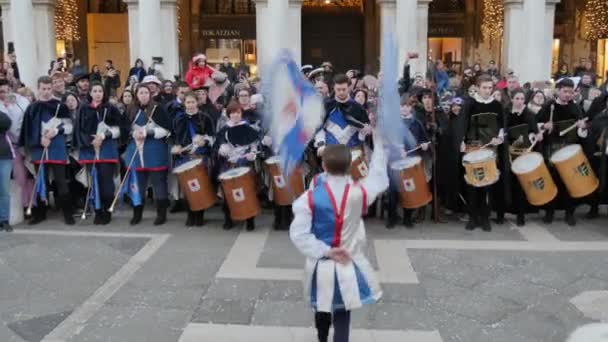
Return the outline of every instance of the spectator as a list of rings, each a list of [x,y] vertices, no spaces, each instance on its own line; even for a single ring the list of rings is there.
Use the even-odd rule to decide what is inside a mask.
[[[226,55],[223,59],[223,62],[219,69],[219,71],[220,71],[227,75],[229,81],[233,84],[237,82],[237,72],[234,68],[230,62],[228,57]]]
[[[562,78],[566,77],[570,77],[570,74],[568,64],[564,63],[562,63],[559,70],[555,73],[554,78],[556,81]]]
[[[11,143],[7,135],[11,126],[11,118],[5,113],[0,111],[0,230],[4,230],[10,232],[13,230],[9,223],[10,217],[10,194],[11,174],[15,152]]]
[[[530,97],[527,107],[535,114],[539,114],[538,113],[544,104],[545,104],[546,100],[545,96],[542,90],[535,90]]]
[[[92,66],[90,75],[89,76],[89,81],[93,81],[102,82],[102,77],[101,72],[99,66],[95,64],[95,65]],[[80,76],[82,75],[77,75]]]
[[[149,75],[143,78],[142,84],[146,86],[149,90],[151,95],[150,96],[156,101],[158,100],[154,99],[154,98],[160,94],[160,86],[162,85],[159,79],[154,75]]]
[[[501,77],[500,72],[494,60],[491,60],[489,63],[488,67],[487,72],[490,76],[495,77],[498,79],[502,78]]]
[[[104,80],[104,85],[105,91],[108,97],[115,96],[117,90],[120,86],[121,82],[120,81],[120,71],[115,68],[112,61],[108,59],[106,62],[106,70]]]
[[[131,77],[135,75],[137,82],[142,82],[144,77],[146,76],[146,72],[143,61],[139,58],[135,60],[135,65],[129,70],[129,74],[128,83],[132,83],[131,81]]]
[[[81,65],[81,60],[77,58],[76,58],[73,63],[72,67],[70,69],[70,73],[74,75],[79,75],[88,73],[85,67],[86,66]]]
[[[203,54],[196,54],[192,59],[190,67],[185,76],[185,80],[192,90],[206,85],[208,81],[211,77],[214,71],[214,69],[207,65],[207,57]]]
[[[57,99],[61,99],[66,91],[64,73],[55,73],[52,77],[52,88],[53,96]]]

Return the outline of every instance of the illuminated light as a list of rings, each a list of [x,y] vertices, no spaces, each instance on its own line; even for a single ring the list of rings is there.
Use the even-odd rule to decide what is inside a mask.
[[[55,23],[56,39],[68,41],[79,41],[81,37],[80,35],[78,21],[78,6],[76,0],[57,0],[55,12]]]
[[[504,9],[503,0],[483,0],[483,17],[481,27],[482,34],[485,41],[490,41],[502,39],[503,31]]]
[[[605,0],[588,0],[585,6],[586,31],[587,39],[592,40],[608,38],[608,2]]]

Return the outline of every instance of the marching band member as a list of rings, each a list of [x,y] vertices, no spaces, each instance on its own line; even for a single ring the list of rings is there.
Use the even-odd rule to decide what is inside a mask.
[[[209,167],[210,163],[211,148],[213,144],[215,134],[213,120],[207,115],[199,111],[197,104],[197,99],[195,94],[191,92],[186,94],[184,98],[184,103],[185,109],[177,115],[175,122],[175,135],[174,139],[175,143],[171,150],[172,154],[177,157],[174,166],[177,166],[192,159],[198,158],[202,158],[204,167]],[[188,209],[187,219],[185,225],[189,227],[194,226],[204,226],[204,210],[195,212]]]
[[[218,165],[220,173],[236,167],[252,167],[257,157],[259,138],[259,131],[249,124],[249,122],[243,118],[243,113],[242,106],[237,102],[233,101],[226,107],[226,113],[229,119],[224,127],[217,132],[215,147],[217,147]],[[225,200],[223,208],[225,219],[223,229],[231,229],[233,226],[233,222],[230,216],[230,210]],[[255,229],[255,218],[251,218],[246,220],[246,229],[250,231]]]
[[[503,133],[503,111],[501,103],[497,101],[492,97],[493,84],[492,78],[487,75],[482,75],[477,78],[478,93],[468,101],[467,106],[464,113],[467,117],[467,121],[465,139],[461,144],[461,152],[465,152],[467,145],[473,145],[477,143],[485,144],[488,143],[495,147],[500,145],[504,142]],[[477,187],[467,184],[466,187],[469,216],[469,220],[465,228],[470,231],[480,226],[484,231],[491,231],[491,225],[489,220],[490,212],[490,206],[488,202],[488,195],[495,195],[493,186]]]
[[[409,129],[418,144],[420,144],[423,151],[427,151],[430,144],[424,126],[414,115],[413,103],[408,93],[404,93],[401,98],[400,114],[405,126]],[[399,201],[399,195],[395,181],[391,178],[391,186],[389,187],[388,204],[388,212],[386,226],[388,229],[392,229],[398,221],[397,208]],[[399,159],[403,159],[409,156],[419,155],[417,152],[407,153],[407,150],[415,149],[415,146],[408,146],[407,141],[404,141],[404,145],[399,147],[399,153],[390,161],[395,161]],[[415,209],[403,209],[403,223],[406,228],[413,228],[414,226],[412,215]]]
[[[575,86],[573,80],[566,78],[557,83],[558,95],[556,101],[550,101],[546,103],[537,115],[538,122],[542,124],[542,128],[546,131],[547,135],[544,140],[543,149],[545,160],[549,161],[551,154],[567,144],[578,143],[578,135],[584,138],[589,133],[584,129],[586,126],[585,122],[581,119],[582,115],[580,109],[573,100]],[[547,163],[558,188],[558,194],[555,200],[548,204],[546,210],[546,214],[543,220],[546,223],[552,223],[555,209],[564,209],[566,213],[565,220],[568,225],[572,226],[576,225],[574,214],[576,203],[569,195],[563,182],[556,170],[551,163]],[[576,121],[577,125],[580,129],[560,137],[559,126],[555,124],[562,121]]]
[[[111,214],[108,210],[113,200],[115,188],[113,179],[119,159],[118,145],[117,140],[121,134],[121,129],[125,129],[126,123],[117,108],[109,103],[105,95],[104,87],[99,81],[93,81],[90,87],[90,97],[88,103],[82,106],[76,121],[74,137],[76,147],[79,151],[79,163],[86,166],[90,174],[92,167],[97,169],[101,202],[101,209],[95,210],[94,224],[108,224],[111,220]]]
[[[600,185],[598,190],[591,202],[591,211],[587,214],[587,218],[596,218],[599,214],[599,205],[605,203],[607,197],[605,194],[606,184],[608,173],[607,165],[608,157],[608,110],[604,109],[600,113],[596,113],[591,123],[590,129],[589,140],[588,144],[593,145],[593,160],[592,164],[597,175],[600,181]]]
[[[148,86],[141,84],[136,91],[134,105],[129,108],[128,115],[131,127],[131,138],[123,157],[128,169],[133,169],[137,171],[138,187],[142,201],[144,201],[149,177],[151,181],[157,209],[157,215],[154,221],[154,225],[163,225],[166,221],[166,214],[169,202],[168,195],[167,175],[169,167],[169,159],[168,146],[165,140],[170,134],[172,126],[169,116],[163,107],[152,101],[152,94]],[[144,203],[134,207],[131,225],[138,224],[142,219]]]
[[[519,148],[528,148],[530,144],[537,140],[542,142],[543,136],[539,131],[536,122],[535,114],[525,106],[525,94],[523,90],[519,89],[511,93],[511,101],[509,114],[506,115],[507,145]],[[525,226],[525,214],[527,200],[524,192],[515,174],[511,171],[510,162],[509,166],[505,172],[509,172],[509,179],[512,202],[512,206],[517,217],[516,222],[517,226]],[[525,138],[523,135],[515,137],[520,134],[510,134],[516,130],[515,127],[526,127],[525,130]],[[507,157],[507,161],[511,160]]]
[[[371,133],[371,127],[369,124],[369,119],[363,107],[349,97],[349,79],[344,75],[337,75],[334,79],[334,98],[328,99],[325,103],[326,114],[323,123],[322,127],[315,136],[315,141],[314,146],[317,150],[319,157],[323,152],[325,145],[343,144],[352,149],[357,148],[364,150],[363,148],[366,137]]]
[[[362,217],[366,209],[389,185],[386,167],[386,160],[382,139],[379,135],[374,134],[375,149],[372,154],[369,176],[354,184],[349,174],[351,155],[349,148],[341,144],[328,145],[323,151],[323,168],[325,172],[312,187],[294,202],[293,209],[295,216],[290,228],[290,237],[297,249],[307,257],[305,269],[305,296],[310,299],[315,315],[315,325],[319,342],[327,342],[330,326],[334,324],[334,342],[348,342],[350,332],[350,311],[375,302],[381,297],[382,292],[374,271],[365,255],[366,232]]]
[[[44,165],[53,175],[57,191],[57,202],[62,209],[65,224],[72,226],[75,222],[67,183],[66,166],[68,162],[68,151],[66,145],[66,136],[72,134],[73,124],[67,107],[58,100],[52,97],[52,79],[46,75],[38,79],[38,101],[34,102],[27,108],[23,118],[23,123],[20,136],[20,146],[25,147],[37,169]],[[38,199],[32,209],[32,217],[28,224],[37,224],[46,219],[47,202]],[[47,182],[43,178],[40,182]],[[44,176],[49,176],[47,171]],[[38,196],[45,196],[45,193]]]

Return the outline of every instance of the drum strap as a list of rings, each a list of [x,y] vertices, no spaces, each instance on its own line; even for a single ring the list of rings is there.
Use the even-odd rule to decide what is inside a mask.
[[[331,247],[339,247],[341,244],[341,236],[344,220],[344,214],[347,202],[349,192],[350,188],[350,184],[346,185],[343,193],[342,200],[340,207],[340,211],[338,211],[337,204],[334,196],[327,182],[323,184],[328,195],[335,214],[335,222],[334,236]]]
[[[365,216],[367,213],[367,193],[365,189],[362,185],[359,184],[359,187],[362,193],[362,216]]]

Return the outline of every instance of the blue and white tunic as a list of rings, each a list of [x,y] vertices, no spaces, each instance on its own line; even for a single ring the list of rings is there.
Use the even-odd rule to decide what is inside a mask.
[[[145,127],[154,131],[154,136],[148,136],[145,140],[142,151],[138,151],[135,139],[131,139],[128,144],[125,152],[123,156],[123,161],[128,164],[131,160],[134,153],[138,153],[133,162],[132,167],[139,171],[166,171],[169,167],[169,150],[165,138],[169,136],[170,132],[169,130],[160,126],[153,121],[148,122],[148,118],[143,110],[139,110],[132,123],[133,132],[140,127]],[[155,110],[160,111],[163,109],[159,107]]]
[[[314,185],[295,202],[293,207],[294,217],[290,230],[290,236],[294,244],[307,258],[305,268],[305,294],[316,312],[333,312],[337,310],[352,310],[377,301],[382,294],[379,282],[369,261],[365,255],[366,233],[362,216],[365,210],[388,186],[385,156],[380,138],[378,136],[378,145],[373,154],[369,175],[358,182],[353,182],[350,176],[339,176],[326,174],[318,178]],[[352,262],[344,265],[335,262],[325,256],[332,247],[342,247],[351,255]]]
[[[323,126],[315,136],[315,147],[318,147],[322,145],[344,144],[350,148],[358,147],[364,144],[366,137],[359,128],[354,126],[346,120],[345,115],[342,111],[341,106],[336,106],[329,111],[326,121]]]

